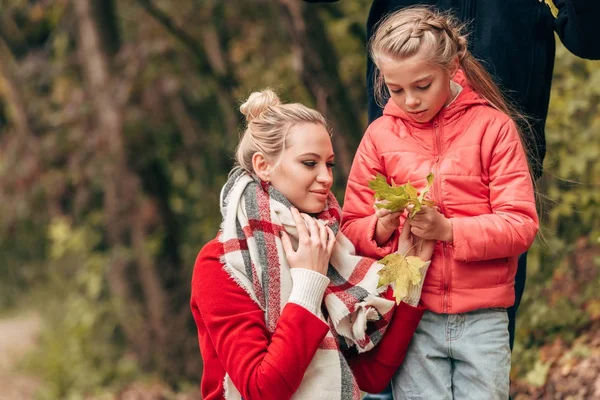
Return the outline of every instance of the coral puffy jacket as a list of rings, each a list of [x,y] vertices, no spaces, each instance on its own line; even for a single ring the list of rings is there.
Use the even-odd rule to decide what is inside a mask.
[[[459,95],[430,122],[422,124],[413,121],[391,100],[387,103],[383,115],[369,126],[357,151],[350,174],[343,207],[342,230],[355,245],[358,253],[369,257],[380,258],[396,250],[399,232],[395,233],[387,244],[379,248],[373,238],[376,222],[373,193],[367,182],[375,175],[382,174],[397,184],[411,183],[419,190],[425,187],[427,174],[433,171],[434,181],[430,196],[446,217],[451,219],[453,230],[452,243],[438,242],[424,283],[422,302],[427,309],[437,313],[460,313],[482,308],[509,307],[514,303],[514,281],[518,256],[529,248],[535,237],[538,227],[533,188],[525,154],[515,124],[507,115],[493,108],[467,85],[460,70],[455,79],[463,88]]]

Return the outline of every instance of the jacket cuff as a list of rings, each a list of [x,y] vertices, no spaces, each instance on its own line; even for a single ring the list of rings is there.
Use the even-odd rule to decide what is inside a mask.
[[[367,230],[367,239],[370,244],[373,248],[375,253],[379,256],[383,257],[396,251],[397,247],[398,238],[399,234],[396,228],[388,240],[383,246],[379,246],[374,238],[378,219],[376,215],[372,215],[368,221]]]
[[[318,317],[322,319],[321,306],[325,291],[330,281],[326,276],[314,271],[302,268],[291,268],[290,272],[293,284],[290,296],[288,302],[294,303],[303,307]]]
[[[453,258],[458,261],[464,262],[468,262],[472,260],[474,254],[479,252],[481,247],[480,240],[476,239],[478,232],[480,232],[479,227],[470,222],[468,218],[459,218],[453,217],[451,219],[453,240],[449,244],[452,251]]]

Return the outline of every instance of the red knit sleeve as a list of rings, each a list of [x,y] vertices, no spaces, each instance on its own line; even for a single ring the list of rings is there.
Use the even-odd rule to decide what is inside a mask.
[[[224,269],[219,259],[222,253],[222,245],[215,240],[204,248],[196,260],[192,282],[192,309],[196,308],[209,336],[222,368],[227,372],[244,399],[289,399],[299,386],[306,370],[314,355],[329,329],[327,325],[316,316],[301,306],[294,304],[287,304],[283,310],[274,332],[270,333],[266,328],[263,312],[244,290],[235,283]],[[204,369],[212,367],[205,364]]]
[[[379,344],[372,350],[348,358],[349,364],[361,390],[371,393],[380,393],[385,388],[403,361],[407,352],[410,343],[425,310],[425,307],[414,307],[402,302],[395,309],[391,322]]]

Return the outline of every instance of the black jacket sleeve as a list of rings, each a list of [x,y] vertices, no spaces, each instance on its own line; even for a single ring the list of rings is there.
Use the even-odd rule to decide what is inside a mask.
[[[567,49],[577,56],[583,58],[596,60],[600,59],[600,24],[598,20],[600,13],[600,1],[596,0],[554,0],[554,3],[558,10],[558,15],[554,22],[554,29]]]

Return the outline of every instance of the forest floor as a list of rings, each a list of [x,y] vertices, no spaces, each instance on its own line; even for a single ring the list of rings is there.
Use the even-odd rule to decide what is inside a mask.
[[[34,394],[39,387],[41,383],[36,377],[30,376],[20,371],[18,367],[19,362],[34,345],[41,329],[41,319],[38,314],[30,313],[25,314],[6,316],[0,319],[0,389],[0,400],[25,400],[34,399]]]
[[[512,383],[512,400],[600,400],[600,321],[596,321],[585,333],[577,338],[571,345],[566,345],[562,340],[557,339],[552,343],[543,347],[540,351],[540,363],[537,369],[538,375],[541,376],[542,385],[533,385],[524,379]]]
[[[522,380],[514,381],[512,385],[512,400],[589,400],[600,399],[600,321],[596,321],[585,333],[568,346],[559,339],[541,349],[541,362],[538,373],[542,378],[542,385],[535,385]],[[0,400],[34,400],[36,392],[43,384],[39,379],[24,372],[19,367],[19,363],[35,345],[42,326],[41,318],[34,312],[20,315],[13,315],[0,318],[0,389]],[[113,396],[113,400],[186,400],[199,399],[201,395],[196,391],[185,393],[174,393],[165,385],[157,383],[136,383],[131,384]],[[102,395],[102,400],[108,399]],[[86,400],[94,400],[90,397]]]

